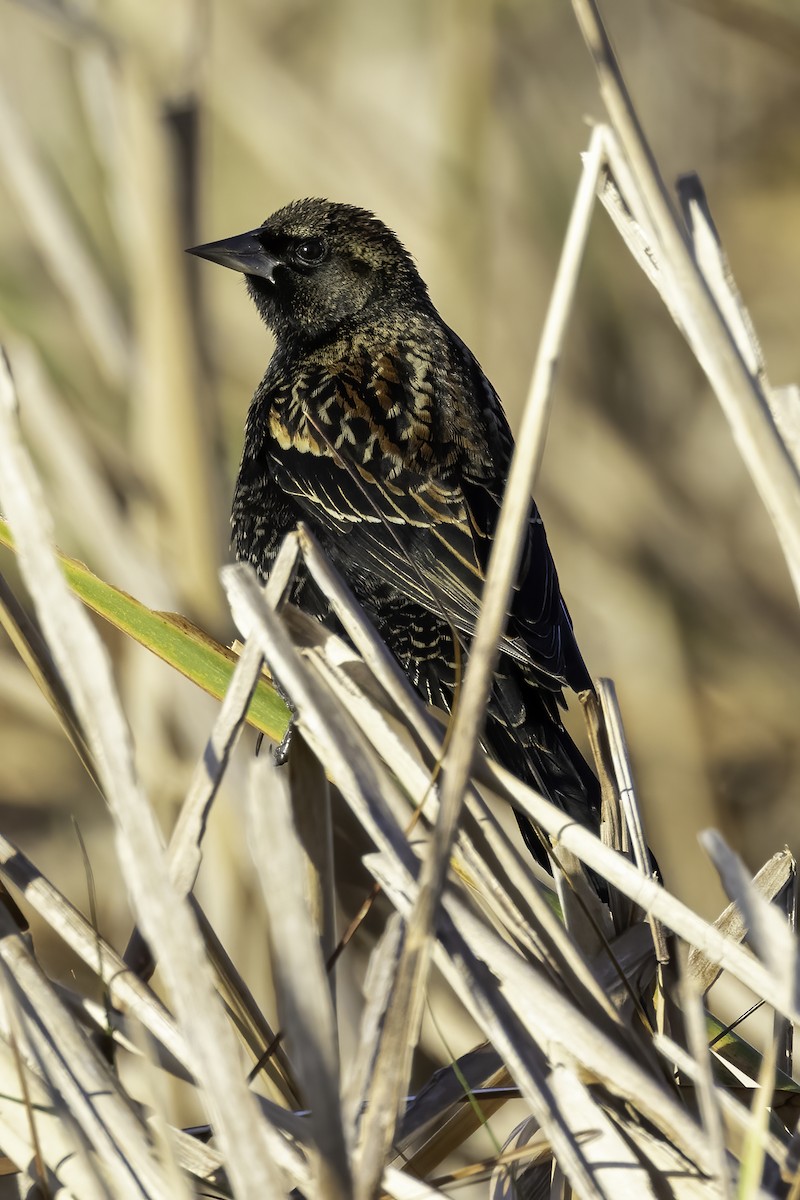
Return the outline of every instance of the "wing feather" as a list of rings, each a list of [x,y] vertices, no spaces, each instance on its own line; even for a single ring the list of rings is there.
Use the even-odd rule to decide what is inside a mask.
[[[443,615],[468,639],[474,632],[512,444],[499,400],[469,351],[455,340],[461,368],[437,372],[437,406],[432,405],[433,386],[414,356],[384,352],[377,361],[369,356],[339,372],[330,371],[312,387],[273,388],[267,397],[271,437],[265,441],[270,473],[279,489],[294,501],[319,534],[327,531],[326,547],[345,574],[360,580],[378,579],[437,616]],[[575,643],[538,510],[532,506],[523,558],[502,650],[525,665],[543,685],[557,692],[565,684],[581,688],[587,677]],[[464,417],[464,390],[475,400]],[[448,401],[448,387],[461,388],[460,395]],[[470,438],[476,438],[480,453],[471,453]]]

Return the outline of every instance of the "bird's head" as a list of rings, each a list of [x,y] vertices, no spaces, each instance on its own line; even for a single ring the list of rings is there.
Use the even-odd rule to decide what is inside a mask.
[[[428,293],[411,258],[394,233],[372,214],[356,207],[320,199],[307,199],[292,202],[272,215],[257,228],[240,235],[192,248],[189,252],[244,273],[250,294],[264,320],[280,341],[320,342],[348,325],[362,322],[391,303],[424,301]]]

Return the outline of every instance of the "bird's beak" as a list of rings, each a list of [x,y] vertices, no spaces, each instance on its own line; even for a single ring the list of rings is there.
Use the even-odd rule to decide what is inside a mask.
[[[187,253],[203,258],[248,275],[258,275],[272,282],[274,269],[281,261],[268,252],[257,237],[259,230],[254,230],[239,235],[187,249]]]

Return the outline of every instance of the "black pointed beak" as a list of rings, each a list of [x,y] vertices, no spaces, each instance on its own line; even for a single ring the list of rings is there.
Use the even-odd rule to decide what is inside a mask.
[[[248,275],[258,275],[272,282],[274,268],[281,262],[278,258],[266,251],[258,237],[260,230],[254,230],[233,237],[190,248],[186,252]]]

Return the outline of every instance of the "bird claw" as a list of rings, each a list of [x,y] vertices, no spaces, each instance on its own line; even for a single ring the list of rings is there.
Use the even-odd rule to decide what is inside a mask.
[[[273,759],[276,766],[282,766],[287,762],[294,733],[297,709],[288,695],[274,676],[272,682],[273,688],[286,705],[290,714],[289,722],[285,732],[279,743],[273,746]],[[257,737],[255,751],[256,757],[260,753],[264,738],[264,732],[260,731]]]
[[[293,710],[292,715],[284,735],[279,744],[275,746],[273,753],[274,761],[277,766],[282,766],[287,762],[291,745],[295,730],[295,715]]]
[[[288,708],[290,715],[289,724],[280,742],[275,748],[273,752],[274,761],[277,766],[281,766],[285,764],[288,758],[295,727],[297,709],[290,697],[283,688],[278,680],[273,676],[273,687]]]

